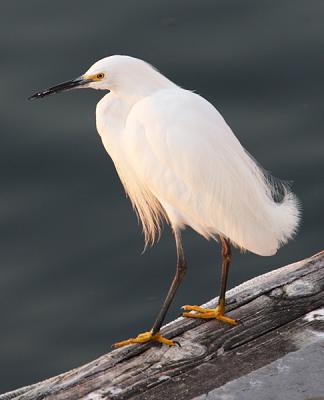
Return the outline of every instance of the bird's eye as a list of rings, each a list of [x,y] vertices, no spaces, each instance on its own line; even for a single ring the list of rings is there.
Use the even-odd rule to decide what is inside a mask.
[[[104,78],[104,73],[98,73],[96,76],[97,80],[98,78],[99,80]]]

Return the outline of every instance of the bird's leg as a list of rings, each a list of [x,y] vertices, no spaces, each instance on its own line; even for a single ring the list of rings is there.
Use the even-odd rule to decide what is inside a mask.
[[[224,322],[232,325],[236,325],[238,323],[234,320],[224,315],[225,307],[225,298],[226,288],[228,276],[229,267],[231,259],[231,251],[229,241],[220,235],[221,246],[222,250],[221,252],[222,256],[221,269],[221,286],[218,304],[216,308],[202,308],[204,307],[186,305],[181,308],[186,311],[196,311],[196,313],[186,312],[182,314],[184,317],[197,318],[210,319],[214,318],[220,320]]]
[[[181,239],[180,235],[178,231],[174,231],[175,239],[176,242],[177,258],[176,272],[164,302],[160,311],[153,325],[152,329],[148,332],[141,333],[137,337],[133,338],[123,341],[115,343],[113,346],[118,348],[129,344],[144,343],[150,341],[154,341],[166,344],[173,347],[176,343],[171,340],[164,338],[160,333],[160,329],[162,325],[168,310],[178,288],[185,274],[186,270],[186,264],[182,247],[181,243]]]

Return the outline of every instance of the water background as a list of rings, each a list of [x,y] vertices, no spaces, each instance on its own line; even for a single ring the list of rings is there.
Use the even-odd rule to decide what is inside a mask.
[[[0,100],[1,104],[0,165],[0,392],[38,381],[80,365],[108,351],[113,342],[132,336],[151,327],[174,272],[175,252],[170,230],[166,228],[159,243],[142,256],[143,242],[137,221],[95,128],[95,104],[104,93],[88,90],[81,90],[50,97],[38,102],[29,102],[25,99],[36,91],[80,75],[97,59],[113,54],[128,54],[147,60],[182,87],[195,90],[216,105],[248,151],[276,176],[295,182],[293,187],[303,205],[303,219],[298,236],[271,259],[235,252],[230,277],[230,287],[252,277],[320,251],[323,247],[324,104],[323,100],[324,28],[324,4],[323,0],[237,1],[230,0],[98,1],[9,1],[1,3],[0,26]],[[201,303],[217,295],[219,280],[219,247],[187,229],[184,235],[184,245],[189,265],[188,274],[173,303],[167,321],[178,316],[182,304]]]

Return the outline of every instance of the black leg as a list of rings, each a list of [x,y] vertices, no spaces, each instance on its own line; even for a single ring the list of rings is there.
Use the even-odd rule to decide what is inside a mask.
[[[185,274],[186,270],[186,264],[182,247],[181,242],[181,238],[179,232],[175,231],[174,233],[176,244],[177,257],[176,272],[164,302],[160,311],[153,325],[152,332],[153,335],[159,332],[171,303],[180,284]]]
[[[218,305],[221,310],[224,310],[225,304],[225,296],[228,277],[229,268],[231,259],[231,251],[230,244],[228,240],[221,236],[220,235],[221,249],[221,254],[222,258],[221,263],[221,285]]]
[[[220,235],[221,249],[221,285],[219,299],[217,308],[206,308],[194,305],[195,306],[187,305],[182,307],[186,312],[182,314],[184,317],[195,318],[210,319],[214,318],[218,320],[222,321],[231,325],[236,325],[237,323],[235,320],[224,315],[225,307],[225,298],[227,281],[231,257],[231,253],[230,244],[228,240],[221,236]],[[195,311],[195,313],[189,312],[187,311]]]
[[[170,288],[166,297],[162,307],[154,323],[152,328],[149,332],[145,332],[138,335],[134,338],[132,338],[115,343],[113,347],[117,348],[122,347],[126,345],[138,343],[145,343],[149,341],[153,341],[169,345],[170,347],[178,343],[169,339],[163,338],[159,332],[168,310],[176,292],[184,275],[186,270],[186,266],[183,252],[181,243],[181,239],[180,235],[178,231],[174,231],[175,239],[176,243],[177,257],[177,261],[176,272],[171,284]]]

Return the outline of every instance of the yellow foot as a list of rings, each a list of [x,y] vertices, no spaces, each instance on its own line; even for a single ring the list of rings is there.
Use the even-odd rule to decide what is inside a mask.
[[[218,306],[215,308],[205,308],[197,306],[194,306],[186,305],[181,308],[186,311],[196,311],[196,313],[186,312],[185,312],[181,315],[184,317],[195,318],[212,319],[216,319],[232,325],[236,325],[237,324],[236,320],[230,318],[224,315],[224,309]]]
[[[113,344],[113,347],[117,348],[125,346],[131,344],[141,343],[145,343],[151,341],[153,341],[165,344],[170,346],[174,346],[176,343],[171,340],[164,338],[159,332],[153,335],[151,331],[147,332],[145,332],[138,335],[137,337],[122,341]]]

